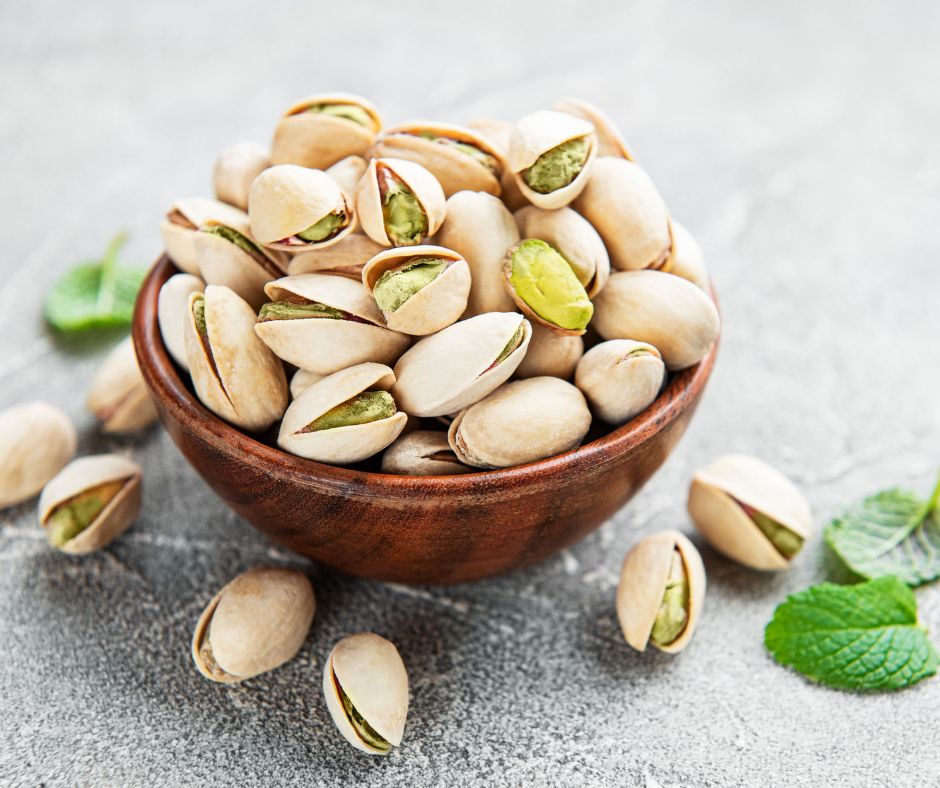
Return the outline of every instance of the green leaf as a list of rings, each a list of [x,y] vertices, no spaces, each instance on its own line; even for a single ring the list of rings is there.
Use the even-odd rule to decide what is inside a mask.
[[[929,501],[925,501],[914,493],[897,489],[882,491],[852,506],[840,517],[833,520],[825,530],[825,541],[850,570],[862,577],[870,578],[893,574],[914,587],[940,578],[940,480]]]
[[[938,656],[924,629],[917,624],[917,609],[913,591],[897,578],[888,576],[849,586],[823,583],[791,596],[777,608],[765,631],[765,645],[778,663],[791,667],[813,681],[835,688],[860,691],[895,690],[910,686],[937,672]]]
[[[137,294],[147,270],[134,266],[123,266],[118,263],[118,254],[126,239],[123,234],[119,234],[111,242],[102,260],[82,263],[67,271],[46,296],[44,304],[44,315],[48,323],[56,329],[65,332],[77,332],[93,329],[130,325]]]

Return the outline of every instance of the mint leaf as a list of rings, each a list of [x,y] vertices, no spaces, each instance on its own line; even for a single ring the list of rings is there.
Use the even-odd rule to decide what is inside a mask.
[[[778,663],[791,667],[813,681],[835,688],[860,691],[893,690],[904,688],[936,673],[939,658],[924,629],[917,624],[917,608],[912,590],[896,577],[887,576],[850,586],[823,583],[791,596],[777,608],[765,631],[765,645]]]
[[[940,578],[940,481],[938,481],[931,498],[926,502],[913,492],[896,489],[882,491],[852,506],[840,517],[833,520],[825,530],[825,541],[851,571],[863,577],[870,578],[886,575],[895,575],[912,587]]]
[[[144,268],[119,265],[118,254],[126,239],[125,234],[119,234],[111,242],[102,260],[82,263],[67,271],[47,295],[44,304],[45,320],[58,331],[71,332],[130,325],[137,293],[146,273]]]

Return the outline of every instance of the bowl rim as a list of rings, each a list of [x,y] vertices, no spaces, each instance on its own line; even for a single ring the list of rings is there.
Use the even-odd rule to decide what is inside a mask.
[[[190,392],[164,345],[158,323],[157,308],[159,293],[164,282],[180,271],[163,252],[148,271],[138,295],[133,318],[132,335],[141,371],[151,393],[174,418],[222,454],[231,455],[235,449],[275,476],[287,475],[307,485],[319,484],[352,492],[355,487],[367,487],[370,495],[413,495],[418,491],[461,494],[472,492],[493,494],[519,485],[534,484],[542,487],[579,470],[607,463],[636,450],[652,437],[672,424],[701,394],[715,364],[721,339],[720,334],[700,363],[675,374],[651,406],[629,422],[576,448],[552,457],[513,467],[442,476],[421,476],[390,474],[331,465],[295,456],[262,442],[212,413]],[[718,307],[714,291],[711,287],[707,292]]]

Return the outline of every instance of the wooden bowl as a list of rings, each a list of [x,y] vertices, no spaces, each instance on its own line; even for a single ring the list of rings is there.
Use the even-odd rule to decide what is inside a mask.
[[[164,255],[147,276],[137,301],[132,332],[143,376],[152,394],[164,426],[187,460],[230,507],[273,540],[321,563],[353,575],[379,580],[421,584],[448,584],[476,580],[535,564],[587,535],[621,508],[659,468],[685,431],[715,363],[717,344],[699,365],[675,375],[655,403],[630,423],[587,442],[579,448],[546,460],[507,469],[441,477],[414,477],[383,474],[363,469],[330,466],[290,455],[274,447],[274,432],[260,438],[247,435],[215,416],[197,400],[186,376],[182,376],[163,345],[157,321],[157,304],[160,287],[177,270]]]

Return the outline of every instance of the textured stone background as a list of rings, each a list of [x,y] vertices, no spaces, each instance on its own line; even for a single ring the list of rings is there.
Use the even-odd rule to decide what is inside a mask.
[[[146,467],[145,509],[134,530],[101,554],[76,561],[46,549],[30,504],[0,513],[0,784],[425,785],[940,785],[939,680],[893,696],[860,697],[823,690],[774,665],[762,647],[762,628],[784,596],[832,573],[818,538],[787,575],[761,575],[737,568],[702,545],[710,582],[706,611],[691,647],[677,658],[630,652],[615,625],[613,594],[622,554],[640,535],[668,526],[690,531],[683,500],[691,469],[726,450],[750,451],[778,465],[808,491],[820,527],[845,501],[896,482],[927,490],[940,462],[940,267],[940,114],[937,4],[695,2],[527,3],[138,3],[5,0],[0,8],[0,249],[0,407],[39,396],[68,410],[81,429],[81,451],[126,450]],[[675,212],[701,238],[725,310],[725,346],[707,397],[680,449],[634,503],[582,544],[536,569],[487,583],[443,590],[395,587],[341,578],[275,548],[216,501],[158,428],[133,442],[99,437],[82,406],[83,391],[106,346],[60,342],[42,328],[38,299],[70,263],[99,252],[119,227],[133,233],[128,256],[147,263],[160,249],[156,223],[173,197],[206,192],[216,150],[242,138],[266,141],[278,112],[305,93],[336,88],[370,95],[393,122],[416,116],[461,120],[480,114],[514,117],[576,93],[602,104],[618,121]],[[314,581],[320,606],[311,636],[297,659],[273,674],[229,688],[209,684],[192,669],[187,648],[195,619],[215,589],[249,565],[273,561],[304,567]],[[411,672],[412,706],[404,745],[385,761],[359,756],[335,734],[319,694],[321,662],[336,638],[365,628],[395,640]],[[923,618],[940,640],[940,592],[918,591]]]

